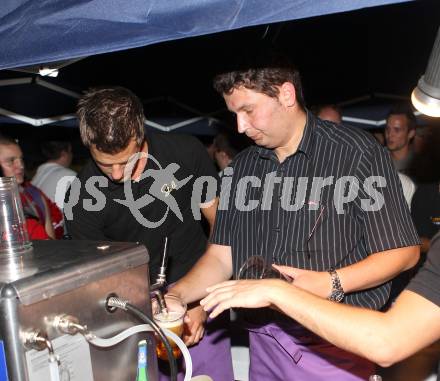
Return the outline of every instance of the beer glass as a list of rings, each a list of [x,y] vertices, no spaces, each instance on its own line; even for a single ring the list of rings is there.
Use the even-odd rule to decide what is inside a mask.
[[[4,255],[9,255],[13,256],[22,254],[31,250],[32,245],[29,239],[27,229],[17,183],[14,177],[0,177],[0,231],[1,235],[0,244],[0,253]]]
[[[164,295],[166,310],[162,309],[157,299],[152,299],[152,312],[154,321],[162,328],[165,328],[171,331],[180,337],[182,337],[183,331],[184,318],[187,308],[186,304],[179,298],[173,295]],[[168,360],[167,352],[164,344],[159,339],[156,347],[157,357],[163,360]],[[177,345],[170,338],[169,341],[175,358],[179,358],[181,356],[181,352]]]

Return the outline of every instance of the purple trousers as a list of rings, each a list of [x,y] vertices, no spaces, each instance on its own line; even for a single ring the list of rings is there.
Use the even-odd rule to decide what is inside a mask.
[[[208,375],[215,381],[234,381],[231,353],[231,347],[229,329],[229,311],[227,311],[214,320],[208,320],[205,327],[205,333],[203,339],[196,345],[189,348],[193,365],[193,377],[199,375]],[[164,381],[169,380],[169,367],[167,362],[158,359],[159,365],[160,381]],[[178,363],[179,371],[178,380],[183,381],[185,372],[182,359],[178,359]]]
[[[369,376],[374,374],[375,365],[369,361],[335,347],[293,321],[287,322],[271,323],[259,326],[255,325],[248,325],[250,345],[250,364],[249,377],[250,381],[258,381],[262,380],[279,381],[295,380],[304,381],[351,381],[368,380]]]

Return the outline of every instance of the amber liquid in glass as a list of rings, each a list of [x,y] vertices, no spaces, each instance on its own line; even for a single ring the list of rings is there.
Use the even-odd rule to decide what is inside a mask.
[[[182,337],[183,331],[183,317],[181,313],[177,313],[173,312],[165,313],[163,312],[159,314],[154,316],[155,321],[161,328],[165,328],[171,331],[177,335],[177,336]],[[165,346],[161,340],[157,336],[157,343],[156,350],[158,358],[164,360],[168,360],[167,352]],[[178,359],[181,355],[181,352],[176,343],[172,339],[168,339],[172,348],[173,356]]]

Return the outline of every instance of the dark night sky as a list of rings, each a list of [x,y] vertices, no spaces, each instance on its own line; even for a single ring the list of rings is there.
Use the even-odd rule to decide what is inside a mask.
[[[305,94],[308,104],[320,102],[337,102],[375,92],[409,95],[419,78],[424,73],[440,20],[440,0],[419,0],[413,2],[372,8],[339,14],[323,16],[271,25],[268,30],[266,25],[158,44],[132,50],[90,57],[63,69],[58,79],[81,89],[97,85],[122,85],[130,88],[143,98],[168,94],[205,111],[212,111],[222,106],[222,102],[212,89],[211,78],[222,66],[228,51],[248,45],[261,43],[262,39],[274,41],[277,47],[288,52],[302,73]]]

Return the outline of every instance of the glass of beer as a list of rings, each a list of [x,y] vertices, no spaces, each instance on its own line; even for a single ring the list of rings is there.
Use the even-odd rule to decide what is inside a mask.
[[[154,321],[162,328],[165,328],[171,331],[180,337],[182,337],[184,327],[183,326],[184,318],[187,308],[186,304],[179,298],[173,295],[164,295],[166,309],[163,309],[157,299],[152,299],[152,312]],[[168,358],[167,352],[165,346],[161,340],[157,337],[157,343],[156,350],[158,358],[166,361]],[[175,358],[179,358],[181,356],[181,352],[177,345],[173,340],[169,339],[170,344]]]

